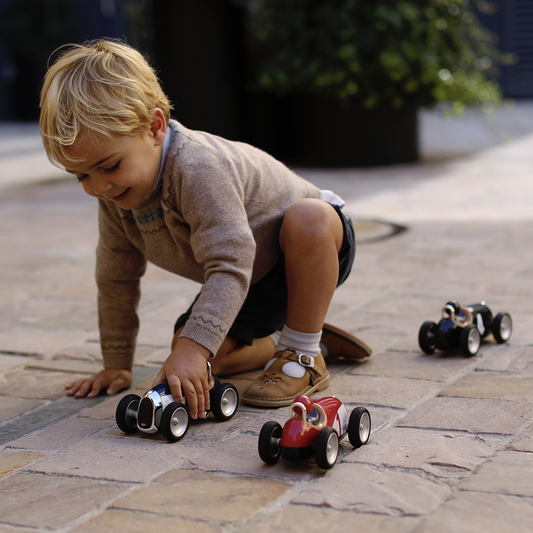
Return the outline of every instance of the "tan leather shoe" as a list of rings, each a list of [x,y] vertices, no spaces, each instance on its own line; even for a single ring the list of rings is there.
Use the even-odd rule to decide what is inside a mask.
[[[308,395],[316,391],[321,391],[329,385],[329,372],[326,368],[323,356],[320,354],[314,358],[303,354],[297,354],[292,348],[284,351],[276,352],[274,359],[269,362],[265,368],[264,373],[251,384],[242,395],[242,400],[249,404],[257,406],[276,407],[290,405],[296,397],[303,394]]]
[[[358,338],[349,333],[329,324],[324,324],[321,342],[326,346],[327,350],[326,359],[341,358],[354,361],[360,363],[364,362],[370,358],[372,354],[371,348]]]

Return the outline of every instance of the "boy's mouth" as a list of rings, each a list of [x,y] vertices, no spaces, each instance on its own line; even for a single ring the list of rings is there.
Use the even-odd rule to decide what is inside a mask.
[[[119,202],[125,199],[128,195],[131,189],[131,188],[128,187],[124,192],[116,196],[110,199],[116,202]]]

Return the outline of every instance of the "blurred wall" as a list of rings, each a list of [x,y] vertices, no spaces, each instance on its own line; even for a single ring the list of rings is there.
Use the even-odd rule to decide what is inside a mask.
[[[0,0],[0,121],[36,121],[39,116],[39,95],[42,79],[45,73],[50,55],[61,45],[103,37],[125,38],[134,46],[146,52],[150,48],[153,29],[149,0]]]
[[[499,81],[506,97],[517,98],[533,98],[533,0],[500,0],[493,5],[483,1],[478,4],[479,10],[478,15],[482,24],[498,36],[498,41],[497,45],[500,51],[515,54],[518,61],[512,65],[502,67],[502,75]]]
[[[152,4],[156,31],[154,36],[156,63],[164,89],[174,106],[173,115],[188,128],[207,131],[234,140],[248,140],[248,119],[247,112],[249,95],[246,90],[246,71],[245,14],[244,9],[231,0],[157,0]]]

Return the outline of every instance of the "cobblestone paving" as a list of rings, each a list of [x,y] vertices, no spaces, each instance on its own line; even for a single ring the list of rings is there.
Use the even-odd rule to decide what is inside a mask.
[[[358,335],[374,349],[374,357],[363,365],[331,362],[332,383],[325,393],[338,396],[349,408],[364,404],[372,414],[373,428],[369,444],[356,450],[343,442],[339,462],[328,473],[318,469],[313,461],[265,466],[257,455],[257,436],[265,420],[285,421],[288,409],[270,410],[241,406],[233,419],[222,424],[211,420],[194,423],[183,441],[170,445],[161,436],[125,435],[115,426],[114,413],[119,397],[76,400],[64,397],[63,385],[77,376],[90,374],[100,366],[93,273],[96,239],[96,204],[71,181],[44,182],[2,190],[0,203],[0,437],[0,533],[30,531],[102,533],[111,531],[270,532],[361,531],[387,533],[459,533],[533,531],[533,209],[533,136],[454,161],[362,170],[300,172],[322,187],[337,190],[348,200],[346,210],[354,217],[359,243],[354,270],[333,300],[327,320]],[[426,320],[438,320],[443,304],[451,298],[467,304],[485,300],[494,312],[508,311],[515,320],[512,341],[501,346],[487,339],[477,356],[468,359],[456,352],[423,356],[417,345],[418,328]],[[142,320],[133,391],[144,393],[167,354],[173,321],[195,295],[199,287],[150,266],[143,281]],[[258,373],[228,377],[241,392]],[[398,227],[375,221],[391,221],[409,230],[392,235]]]

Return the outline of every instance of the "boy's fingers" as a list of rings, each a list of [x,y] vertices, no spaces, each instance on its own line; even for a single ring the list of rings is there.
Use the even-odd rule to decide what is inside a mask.
[[[79,379],[77,380],[72,382],[66,385],[65,384],[65,389],[68,389],[68,394],[73,394],[78,391],[85,381],[85,379]]]
[[[185,395],[187,399],[187,405],[191,418],[197,419],[199,414],[202,412],[201,410],[203,402],[203,395],[198,395],[194,386],[192,382],[188,382],[187,384],[185,383],[182,384]]]
[[[96,397],[99,393],[101,389],[98,387],[99,388],[95,388],[94,385],[92,389],[87,395],[87,397],[90,398]]]
[[[207,419],[207,413],[210,409],[210,397],[209,392],[211,388],[210,380],[210,376],[208,375],[206,379],[202,382],[203,391],[202,391],[205,410],[202,414],[203,417],[204,415]]]
[[[107,393],[108,395],[112,395],[120,391],[121,390],[130,386],[131,382],[126,376],[121,376],[111,383],[111,384],[107,389]]]
[[[205,395],[202,389],[199,390],[201,391],[196,393],[197,401],[197,417],[199,417],[204,418],[206,409],[205,402]]]
[[[178,376],[174,375],[170,375],[167,379],[173,397],[175,401],[179,402],[184,403],[184,400],[182,392],[182,384]]]
[[[205,410],[208,411],[210,410],[210,397],[209,390],[208,390],[204,392],[204,396]]]
[[[75,395],[76,398],[80,398],[85,396],[94,397],[100,392],[101,386],[100,381],[97,379],[93,380],[88,380],[82,384],[78,391]]]
[[[159,384],[163,382],[166,378],[165,379],[165,374],[163,368],[162,366],[162,368],[154,379],[152,383],[152,387],[154,387]]]
[[[191,402],[196,404],[196,418],[199,417],[204,418],[205,414],[209,407],[209,393],[204,391],[200,382],[197,387],[190,392],[192,401]],[[189,396],[188,399],[189,402]]]
[[[107,389],[109,394],[113,394],[131,385],[132,381],[131,372],[125,369],[119,369],[115,370],[104,370],[86,379],[80,379],[72,382],[66,385],[67,390],[67,394],[76,398],[81,398],[85,396],[92,398],[96,397],[102,390]]]
[[[199,416],[203,418],[206,417],[206,413],[210,408],[210,400],[209,391],[210,387],[209,378],[207,375],[206,379],[202,379],[197,385],[195,391],[198,402],[198,406],[197,411]]]
[[[67,385],[65,385],[65,389],[67,389],[67,393],[68,395],[72,395],[76,393],[79,387],[76,386],[76,382],[75,382]]]
[[[83,385],[84,384],[84,380],[83,379],[77,381],[72,384],[70,388],[67,392],[68,395],[75,396],[79,391]]]

